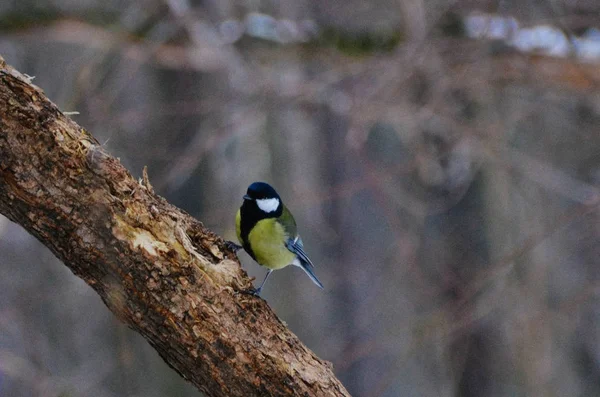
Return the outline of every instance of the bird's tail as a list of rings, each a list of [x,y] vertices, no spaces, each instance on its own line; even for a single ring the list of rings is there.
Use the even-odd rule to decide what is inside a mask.
[[[322,289],[324,289],[324,287],[313,272],[314,266],[306,254],[303,249],[303,244],[301,238],[297,235],[295,239],[288,239],[286,246],[290,251],[296,254],[296,259],[291,263],[297,266],[302,268],[313,282]]]
[[[324,289],[324,287],[320,281],[318,279],[312,270],[313,268],[312,264],[308,263],[304,261],[300,258],[299,258],[293,263],[298,265],[297,266],[301,267],[304,271],[309,277],[319,288]]]

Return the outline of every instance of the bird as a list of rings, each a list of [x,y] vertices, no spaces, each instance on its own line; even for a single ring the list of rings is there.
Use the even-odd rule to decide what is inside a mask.
[[[254,295],[259,296],[267,280],[273,271],[292,265],[300,267],[319,288],[324,289],[323,284],[319,281],[314,272],[314,266],[304,250],[303,242],[297,231],[297,227],[294,217],[282,201],[280,196],[272,186],[264,182],[254,182],[248,187],[241,206],[237,212],[235,221],[237,238],[242,245],[235,248],[242,248],[260,265],[269,269],[261,285],[253,291]]]

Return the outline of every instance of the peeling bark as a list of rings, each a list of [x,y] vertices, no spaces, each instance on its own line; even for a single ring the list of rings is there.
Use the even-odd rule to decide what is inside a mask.
[[[263,300],[240,292],[252,286],[234,254],[228,251],[221,238],[208,230],[199,222],[153,193],[147,177],[137,182],[116,159],[108,155],[90,134],[67,117],[27,78],[12,68],[0,57],[0,212],[23,227],[42,242],[78,276],[85,280],[100,296],[113,313],[129,326],[143,335],[171,367],[209,396],[350,396],[333,374],[330,364],[318,358],[287,329]]]

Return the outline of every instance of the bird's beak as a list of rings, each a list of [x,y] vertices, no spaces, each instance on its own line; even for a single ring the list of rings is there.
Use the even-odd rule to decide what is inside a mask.
[[[252,198],[248,195],[247,194],[243,196],[243,199],[246,200],[252,200]]]

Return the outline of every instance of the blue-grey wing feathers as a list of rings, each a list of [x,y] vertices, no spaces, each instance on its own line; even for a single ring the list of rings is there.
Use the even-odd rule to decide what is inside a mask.
[[[298,260],[298,264],[306,273],[313,282],[322,289],[324,289],[323,285],[317,278],[313,271],[314,267],[312,262],[304,251],[303,248],[303,244],[301,239],[298,235],[295,239],[288,239],[286,243],[288,250],[296,254]]]

